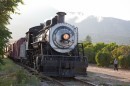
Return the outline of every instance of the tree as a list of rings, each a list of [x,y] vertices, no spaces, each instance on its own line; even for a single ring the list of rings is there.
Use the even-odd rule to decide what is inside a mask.
[[[108,43],[106,47],[109,51],[110,52],[114,50],[114,49],[118,47],[119,46],[115,43],[109,43],[109,45]]]
[[[85,47],[89,46],[93,46],[93,44],[89,42],[85,42],[87,41],[83,42],[83,46]]]
[[[111,57],[110,59],[110,63],[113,64],[114,57],[113,59],[112,55],[112,51],[119,46],[115,43],[108,43],[110,44],[106,44],[106,46],[101,50],[105,50],[110,53]]]
[[[101,42],[100,42],[94,45],[94,50],[97,54],[97,52],[102,50],[106,45],[105,43]]]
[[[90,42],[91,44],[92,40],[91,37],[88,35],[87,35],[85,39],[86,42]]]
[[[87,56],[89,63],[96,63],[95,60],[95,53],[93,47],[94,46],[86,46],[84,49],[86,57]]]
[[[119,66],[123,68],[129,68],[130,66],[130,46],[120,45],[122,46],[119,46],[112,51],[112,54],[113,58],[118,58],[119,60]]]
[[[110,57],[111,57],[110,53],[106,50],[103,50],[99,51],[96,55],[95,61],[96,60],[98,66],[104,66],[108,67],[110,64]]]
[[[10,37],[11,39],[11,33],[7,27],[6,26],[8,23],[9,25],[9,19],[11,19],[11,16],[9,16],[13,13],[18,13],[15,11],[19,3],[22,3],[23,4],[22,0],[0,0],[0,59],[3,58],[4,53],[4,49],[6,45],[6,44],[9,40]],[[0,61],[1,63],[1,59]]]

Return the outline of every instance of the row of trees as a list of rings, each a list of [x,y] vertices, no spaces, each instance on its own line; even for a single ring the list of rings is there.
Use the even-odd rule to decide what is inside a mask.
[[[84,44],[85,55],[89,58],[88,59],[89,63],[94,63],[100,66],[107,66],[107,67],[113,64],[114,57],[115,58],[117,58],[119,62],[119,66],[122,68],[130,68],[130,46],[124,45],[118,45],[115,43],[108,43],[110,44],[100,43],[93,44],[90,42],[86,41],[82,43]]]
[[[0,0],[0,63],[3,61],[1,60],[3,57],[4,53],[4,49],[6,45],[6,44],[9,40],[11,37],[11,33],[7,27],[8,23],[9,25],[9,19],[10,21],[11,17],[10,15],[17,12],[14,10],[16,9],[19,3],[23,3],[22,0]]]

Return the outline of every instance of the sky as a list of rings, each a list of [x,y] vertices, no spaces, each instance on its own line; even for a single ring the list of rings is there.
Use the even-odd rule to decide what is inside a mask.
[[[112,17],[125,20],[130,21],[130,0],[24,0],[24,5],[19,4],[17,12],[21,13],[19,14],[21,15],[16,14],[12,14],[11,17],[14,19],[10,20],[10,25],[8,25],[9,30],[12,32],[12,36],[14,40],[18,39],[25,36],[25,34],[28,30],[31,27],[39,25],[44,22],[48,19],[49,19],[53,18],[56,14],[57,12],[62,11],[67,13],[66,17],[66,21],[67,21],[74,18],[74,17],[78,17],[78,19],[74,22],[79,23],[85,19],[89,16],[92,15],[96,16],[99,20],[100,22],[102,19],[102,17]]]

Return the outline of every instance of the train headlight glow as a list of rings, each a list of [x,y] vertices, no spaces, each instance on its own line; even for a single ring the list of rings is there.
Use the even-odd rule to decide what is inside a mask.
[[[70,35],[66,33],[67,34],[63,34],[63,38],[64,40],[68,40],[70,37]]]

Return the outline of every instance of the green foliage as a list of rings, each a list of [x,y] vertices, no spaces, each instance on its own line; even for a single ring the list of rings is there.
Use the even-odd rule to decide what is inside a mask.
[[[17,70],[16,76],[17,82],[18,84],[23,83],[27,83],[26,80],[27,82],[28,78],[24,71],[23,70],[19,70],[18,72]]]
[[[85,54],[88,58],[89,63],[96,63],[95,60],[95,53],[92,45],[89,45],[84,48]]]
[[[127,57],[127,60],[129,68],[130,68],[130,53]]]
[[[11,38],[10,34],[12,33],[5,27],[5,26],[0,24],[0,53],[1,57],[0,57],[1,59],[4,53],[4,51],[3,50],[6,45],[7,41],[8,43],[9,38]]]
[[[114,50],[114,49],[118,47],[119,46],[115,43],[109,43],[111,44],[107,44],[106,47],[109,51],[110,52]]]
[[[130,56],[126,56],[128,57],[121,55],[118,57],[119,61],[119,66],[122,68],[129,68],[130,66]]]
[[[127,58],[125,56],[121,55],[118,57],[119,61],[119,66],[122,68],[127,68],[128,67]]]
[[[6,64],[1,66],[0,75],[1,73],[0,80],[0,86],[39,86],[39,82],[40,82],[35,76],[29,75],[30,74],[19,66],[15,64],[10,60],[8,59],[4,59],[4,61]]]
[[[112,51],[119,46],[115,43],[110,43],[106,45],[103,49],[108,51],[109,52],[111,56],[110,61],[111,64],[113,64],[113,61],[114,59],[112,55]]]
[[[100,51],[96,54],[96,58],[95,58],[98,66],[109,66],[110,64],[110,53],[106,51]]]
[[[121,46],[120,46],[116,48],[112,51],[112,54],[114,58],[119,57],[121,55],[123,55],[127,57],[130,53],[130,46],[127,46],[123,45]]]
[[[86,42],[86,40],[83,44],[84,47],[91,46],[93,46],[93,44],[89,42]]]
[[[0,77],[0,86],[39,86],[40,85],[39,82],[40,82],[35,76],[31,76],[27,75],[28,73],[23,70],[19,69],[21,70],[14,72],[16,73],[5,75],[5,77]]]
[[[1,65],[0,70],[0,72],[3,72],[4,74],[8,73],[6,74],[11,73],[12,73],[16,72],[19,68],[19,66],[15,65],[12,60],[6,59],[1,60],[4,62],[4,65]]]
[[[88,35],[87,34],[85,41],[91,43],[92,41],[91,37]]]
[[[39,86],[39,82],[37,78],[33,76],[29,75],[31,76],[27,75],[27,71],[26,73],[25,70],[21,69],[17,71],[16,74],[16,83],[14,84],[17,84],[21,86]]]
[[[11,37],[11,33],[6,26],[8,23],[9,25],[9,19],[11,19],[10,15],[12,14],[10,13],[16,13],[15,10],[17,7],[19,3],[23,3],[22,0],[0,0],[0,59],[2,59],[4,55],[4,49],[6,45],[6,44],[9,40]],[[1,60],[0,62],[1,64]]]
[[[84,47],[85,54],[88,58],[89,63],[95,63],[96,61],[97,65],[102,66],[110,66],[108,65],[113,64],[114,58],[118,58],[119,60],[119,64],[121,68],[130,68],[130,46],[124,45],[120,45],[120,46],[115,43],[111,43],[107,44],[103,43],[96,43],[94,46],[92,43],[84,41],[83,43]]]
[[[122,68],[129,68],[130,66],[130,46],[120,45],[122,46],[119,46],[112,51],[112,54],[114,58],[118,58],[119,60],[119,66]]]
[[[0,77],[0,86],[15,86],[13,84],[15,83],[14,78],[13,76],[9,77],[3,77],[5,78],[1,77],[3,78]]]
[[[101,42],[94,45],[94,50],[96,53],[104,48],[106,45],[107,44]]]

